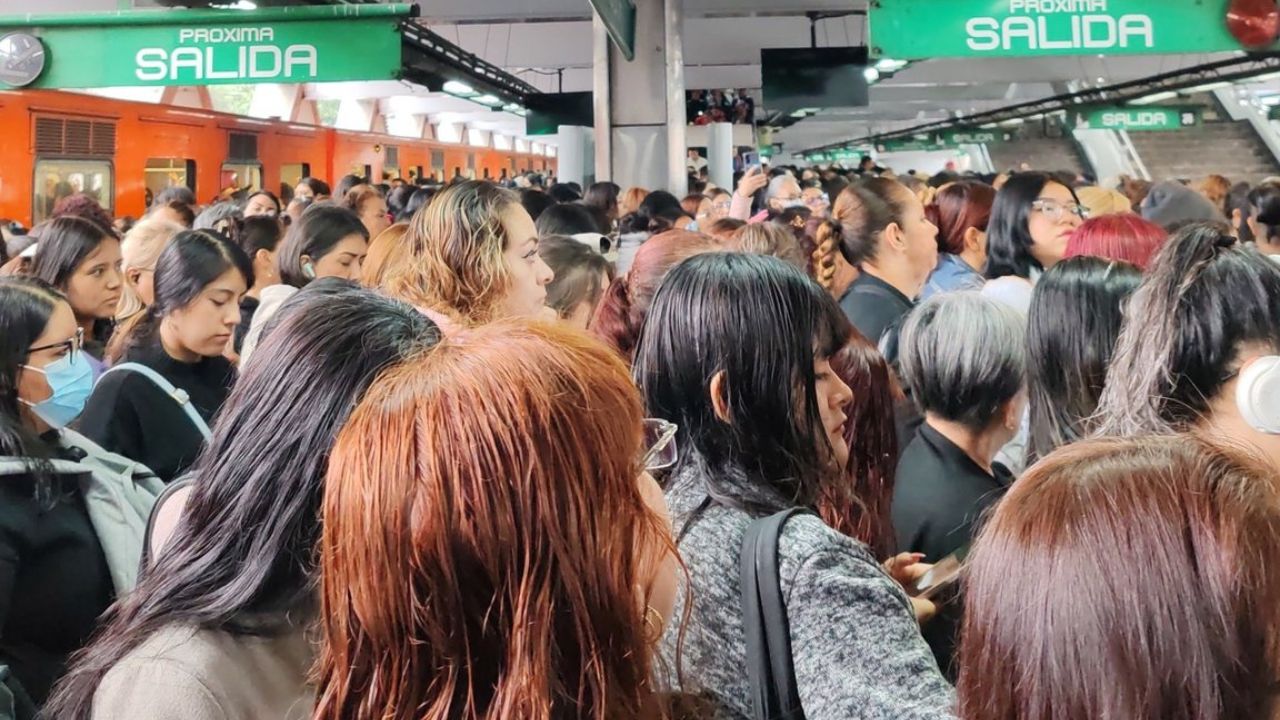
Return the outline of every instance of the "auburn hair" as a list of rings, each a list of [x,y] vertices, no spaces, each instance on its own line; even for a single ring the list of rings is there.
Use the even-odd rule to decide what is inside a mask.
[[[613,280],[597,308],[589,327],[596,336],[613,348],[629,363],[633,358],[642,326],[660,284],[670,270],[684,260],[695,255],[721,249],[715,240],[709,236],[682,230],[671,230],[653,236],[639,247],[629,271]]]
[[[987,184],[975,181],[961,181],[948,184],[937,190],[932,202],[925,209],[928,220],[938,227],[937,241],[939,252],[959,255],[965,250],[965,235],[970,227],[986,233],[997,191]]]
[[[1253,455],[1188,436],[1147,436],[1134,438],[1087,440],[1061,448],[1036,465],[1013,485],[979,535],[968,563],[958,687],[960,717],[966,720],[1110,720],[1115,719],[1218,720],[1274,717],[1276,680],[1280,677],[1280,604],[1280,506],[1273,471]]]
[[[618,200],[618,217],[624,217],[636,212],[649,193],[647,189],[639,187],[631,187],[622,193]]]
[[[370,288],[381,288],[388,276],[398,271],[407,258],[408,253],[405,238],[409,229],[409,222],[398,222],[391,225],[371,240],[366,257],[361,267],[360,285]]]
[[[406,237],[403,261],[385,276],[385,291],[396,298],[438,312],[462,325],[480,325],[493,319],[507,291],[510,277],[502,256],[510,241],[502,217],[506,211],[522,207],[518,195],[487,181],[466,181],[448,186],[413,216]]]
[[[1088,219],[1075,230],[1069,239],[1064,258],[1080,256],[1093,256],[1115,261],[1127,262],[1145,270],[1157,252],[1168,240],[1168,233],[1162,227],[1135,214],[1127,213],[1100,216]]]
[[[320,549],[322,646],[317,660],[317,720],[644,718],[661,714],[653,690],[651,660],[654,632],[646,628],[646,599],[636,594],[674,549],[665,521],[645,503],[639,486],[642,412],[639,395],[620,359],[589,336],[553,325],[509,320],[455,333],[437,348],[387,374],[369,390],[335,443],[326,484]]]

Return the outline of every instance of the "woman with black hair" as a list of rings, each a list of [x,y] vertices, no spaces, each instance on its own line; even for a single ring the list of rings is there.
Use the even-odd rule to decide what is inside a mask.
[[[641,202],[635,212],[621,218],[618,223],[619,232],[617,268],[620,275],[628,271],[640,245],[654,235],[673,229],[684,230],[693,222],[693,218],[686,213],[678,199],[670,193],[658,190],[648,193]]]
[[[289,297],[315,279],[333,277],[354,281],[359,280],[370,240],[368,231],[360,217],[347,208],[326,204],[309,206],[296,224],[291,225],[276,255],[276,282],[261,289],[259,293],[259,305],[241,343],[241,363],[248,362],[264,325]]]
[[[66,720],[265,718],[299,720],[311,717],[313,698],[306,678],[314,652],[306,631],[314,618],[316,577],[315,550],[320,534],[319,514],[330,449],[338,432],[371,383],[384,371],[433,346],[440,339],[436,326],[411,307],[339,280],[322,280],[297,293],[274,318],[262,340],[263,359],[247,367],[216,424],[209,446],[195,467],[194,478],[179,524],[134,592],[110,611],[93,643],[73,661],[67,676],[47,708],[48,716]]]
[[[435,186],[429,186],[425,187],[418,187],[413,190],[401,212],[396,215],[396,222],[409,222],[417,212],[420,209],[428,204],[431,200],[439,191],[439,187]]]
[[[1253,239],[1258,251],[1280,263],[1280,181],[1266,181],[1250,190],[1247,197],[1248,205],[1243,211],[1238,210],[1233,213],[1233,219],[1240,228],[1248,233],[1248,239],[1242,235],[1241,240]],[[1236,213],[1242,213],[1246,216],[1241,221]]]
[[[167,482],[177,478],[194,462],[208,434],[208,425],[224,402],[235,377],[235,369],[223,355],[240,320],[240,300],[254,281],[251,262],[241,249],[222,236],[210,231],[185,231],[175,237],[160,255],[155,271],[155,303],[123,327],[108,352],[114,366],[97,384],[79,421],[80,431],[103,447],[140,462]]]
[[[28,272],[32,276],[44,281],[64,294],[75,313],[77,324],[82,328],[84,347],[97,376],[104,368],[104,352],[113,328],[113,321],[123,290],[122,259],[120,241],[89,220],[73,216],[65,216],[48,222],[40,227],[38,244]]]
[[[280,217],[282,210],[281,203],[271,191],[259,190],[248,196],[242,206],[242,218],[248,218],[262,216],[273,218]]]
[[[1142,270],[1128,263],[1087,256],[1064,259],[1042,276],[1032,295],[1028,323],[1027,346],[1027,370],[1029,405],[1029,432],[1025,463],[1029,466],[1059,447],[1087,437],[1105,383],[1107,370],[1122,326],[1125,304],[1141,282]]]
[[[241,320],[234,333],[234,350],[238,353],[241,349],[255,313],[259,306],[263,290],[272,285],[279,279],[277,253],[284,231],[280,221],[274,217],[247,217],[238,224],[236,239],[241,248],[250,259],[253,269],[254,282],[240,302]]]
[[[1257,447],[1280,468],[1280,266],[1250,248],[1240,246],[1223,223],[1195,223],[1177,232],[1158,254],[1128,304],[1123,325],[1099,403],[1097,435],[1128,436],[1196,431]]]
[[[604,181],[592,184],[587,189],[583,199],[583,204],[596,211],[606,219],[610,226],[619,218],[619,197],[621,193],[621,187],[613,182]]]
[[[326,200],[330,198],[331,194],[330,186],[322,180],[311,177],[303,177],[294,188],[294,199],[303,201],[309,204]]]
[[[136,575],[145,518],[161,487],[157,478],[140,470],[125,475],[132,462],[108,453],[65,426],[79,414],[92,388],[92,371],[81,345],[83,331],[64,295],[34,277],[0,277],[0,414],[0,661],[10,671],[0,682],[12,695],[18,720],[32,718],[65,668],[67,657],[87,642],[99,618],[119,593],[129,590]],[[130,502],[100,513],[101,490],[108,487]]]
[[[717,716],[753,717],[752,690],[743,669],[760,658],[748,656],[739,575],[743,539],[754,520],[796,507],[804,511],[782,526],[776,556],[791,641],[791,658],[771,654],[770,662],[791,664],[804,714],[812,718],[949,718],[953,697],[920,633],[911,601],[865,545],[831,528],[815,514],[829,484],[848,482],[841,469],[849,453],[843,434],[851,392],[831,368],[831,357],[844,347],[853,331],[833,299],[800,270],[776,258],[735,253],[710,253],[690,258],[671,271],[658,292],[643,329],[633,371],[650,414],[675,424],[680,457],[665,483],[674,529],[692,586],[678,594],[673,618],[689,612],[687,624],[671,622],[661,644],[670,683],[679,690],[680,676],[697,680],[696,691],[715,706]],[[891,565],[899,576],[915,576],[901,556]]]
[[[1042,273],[1063,259],[1069,239],[1087,215],[1073,189],[1046,173],[1028,172],[1015,174],[999,189],[992,207],[987,233],[987,264],[985,274],[989,281],[984,287],[984,293],[1014,307],[1025,315],[1029,309],[1032,289]]]

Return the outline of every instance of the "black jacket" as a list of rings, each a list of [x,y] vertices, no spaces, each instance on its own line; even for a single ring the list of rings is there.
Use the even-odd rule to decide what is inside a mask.
[[[900,551],[925,553],[925,562],[936,562],[969,544],[984,514],[998,501],[1013,480],[1011,473],[1000,463],[993,464],[994,475],[989,474],[958,447],[925,422],[903,453],[898,466],[891,510],[892,520]],[[955,677],[955,669],[951,667],[958,627],[962,615],[960,598],[955,593],[943,597],[939,614],[923,626],[922,633],[934,652],[941,669],[951,677]]]
[[[120,371],[104,375],[95,387],[78,422],[79,431],[104,448],[144,464],[165,482],[178,478],[196,460],[204,438],[180,405],[146,377],[134,372]],[[174,359],[165,352],[157,340],[153,345],[128,354],[122,361],[139,363],[152,368],[177,388],[186,391],[199,414],[210,424],[225,400],[235,377],[235,368],[223,357],[203,358],[197,363],[184,363]]]
[[[891,284],[864,272],[851,285],[839,304],[847,317],[860,333],[879,348],[888,362],[896,368],[898,353],[898,335],[904,318],[914,307],[913,301]]]

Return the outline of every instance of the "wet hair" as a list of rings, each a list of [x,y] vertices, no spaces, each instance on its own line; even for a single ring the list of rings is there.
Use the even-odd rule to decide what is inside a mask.
[[[317,699],[314,717],[320,720],[373,720],[452,717],[575,718],[583,720],[633,720],[661,717],[653,691],[653,648],[642,591],[657,559],[675,552],[664,520],[646,505],[638,483],[642,408],[623,363],[585,335],[553,324],[502,322],[446,338],[439,348],[381,378],[358,405],[334,446],[324,497],[319,618],[324,639],[316,661]]]
[[[55,219],[67,216],[79,217],[92,222],[110,236],[117,237],[114,228],[111,216],[96,199],[86,193],[77,193],[60,199],[55,205],[51,217]]]
[[[0,276],[0,336],[5,340],[0,345],[0,456],[26,459],[31,473],[36,479],[35,496],[47,504],[53,500],[49,461],[51,450],[38,434],[23,423],[18,393],[19,375],[29,359],[29,350],[45,331],[58,304],[67,302],[64,296],[52,286],[37,278],[21,276]]]
[[[1197,437],[1146,437],[1084,441],[1054,452],[1013,484],[983,528],[966,563],[965,612],[958,658],[958,716],[967,720],[1039,720],[1045,718],[1159,718],[1163,720],[1227,720],[1273,717],[1276,679],[1280,672],[1280,604],[1280,566],[1269,560],[1280,556],[1280,507],[1273,471],[1254,455],[1209,444]]]
[[[625,233],[645,232],[655,234],[673,229],[675,222],[681,218],[687,216],[679,201],[670,193],[659,190],[647,194],[637,210],[619,221],[619,231]]]
[[[831,209],[831,217],[834,223],[828,227],[828,234],[838,226],[840,232],[837,239],[842,253],[850,264],[858,266],[865,261],[874,260],[878,253],[881,233],[892,223],[903,224],[907,206],[903,196],[911,192],[899,182],[887,178],[871,177],[845,188],[836,198]],[[818,239],[820,244],[830,236]]]
[[[992,209],[987,238],[988,263],[985,277],[992,279],[1014,275],[1029,280],[1032,269],[1043,270],[1042,266],[1030,252],[1035,243],[1030,233],[1029,220],[1033,204],[1040,196],[1045,187],[1052,183],[1063,184],[1047,173],[1027,172],[1012,175],[997,193]],[[1064,185],[1075,199],[1075,192],[1068,183]]]
[[[300,179],[297,185],[304,185],[311,189],[314,196],[318,198],[322,197],[327,197],[332,195],[330,187],[327,183],[322,180],[312,177],[305,177]]]
[[[556,205],[555,200],[550,197],[543,191],[531,188],[524,188],[519,191],[519,199],[520,203],[529,214],[532,219],[536,222],[546,210]]]
[[[945,186],[938,190],[932,202],[925,209],[927,219],[938,228],[937,241],[939,252],[959,255],[965,251],[965,234],[971,227],[982,232],[987,232],[996,192],[991,186],[975,181],[958,181]]]
[[[352,235],[359,235],[368,243],[369,233],[360,218],[351,210],[331,204],[313,204],[304,211],[297,222],[290,226],[277,257],[277,264],[282,283],[300,288],[312,281],[304,274],[302,256],[308,256],[314,264],[329,253],[344,239]]]
[[[121,244],[122,263],[121,268],[123,275],[132,269],[153,270],[161,252],[171,239],[185,229],[179,224],[158,218],[154,218],[137,224],[127,232]],[[122,284],[120,301],[115,315],[118,320],[124,320],[145,309],[142,301],[133,288],[132,284],[126,281]]]
[[[405,237],[407,260],[385,278],[385,289],[392,296],[441,313],[465,324],[482,324],[493,319],[508,291],[509,273],[503,258],[504,251],[513,240],[523,242],[528,238],[509,238],[502,216],[511,208],[519,208],[516,194],[491,182],[470,180],[453,184],[437,195],[426,209],[415,216]]]
[[[184,230],[176,235],[165,247],[157,261],[155,271],[155,302],[122,326],[113,337],[107,352],[107,360],[113,363],[123,360],[134,350],[154,342],[162,319],[192,303],[209,284],[230,270],[235,269],[241,274],[247,287],[252,287],[254,280],[252,262],[242,249],[220,234],[206,230]]]
[[[1088,219],[1077,228],[1069,239],[1064,257],[1091,256],[1130,263],[1141,269],[1147,268],[1155,254],[1168,239],[1168,233],[1160,226],[1132,213],[1107,215]]]
[[[612,210],[615,215],[618,211],[619,196],[622,189],[616,184],[608,181],[595,183],[587,188],[583,201],[585,205],[598,211],[607,217]]]
[[[938,294],[918,306],[906,319],[901,332],[899,364],[903,383],[912,389],[914,399],[924,413],[933,413],[945,420],[959,423],[974,431],[984,430],[1000,412],[1023,388],[1026,374],[1025,320],[1014,308],[974,291],[960,291]]]
[[[539,236],[560,235],[573,235],[585,233],[607,234],[609,229],[602,215],[587,206],[575,203],[567,203],[550,206],[535,220]]]
[[[650,415],[677,424],[681,454],[674,476],[696,478],[712,502],[754,514],[766,514],[792,507],[816,507],[825,482],[833,481],[830,452],[820,451],[827,443],[816,396],[814,358],[831,358],[848,342],[853,330],[834,300],[800,270],[776,258],[743,253],[700,254],[677,265],[660,286],[640,337],[633,373]],[[724,377],[723,398],[728,418],[722,420],[715,411],[708,390],[710,378],[722,372]]]
[[[581,200],[581,193],[568,184],[562,183],[557,183],[552,185],[547,189],[546,194],[557,203],[566,203],[575,202]]]
[[[1028,360],[1029,434],[1027,445],[1028,466],[1063,445],[1077,441],[1089,434],[1089,423],[1096,411],[1114,349],[1121,330],[1125,305],[1142,280],[1141,269],[1128,263],[1083,256],[1064,260],[1048,270],[1039,280],[1031,296],[1027,332]]]
[[[86,720],[91,716],[93,696],[106,673],[123,658],[164,628],[176,625],[226,632],[239,636],[275,636],[314,611],[317,576],[315,553],[320,539],[320,510],[330,449],[356,403],[379,374],[438,343],[439,329],[415,309],[336,278],[322,278],[290,297],[265,328],[258,356],[244,367],[214,425],[212,438],[195,467],[193,488],[173,536],[143,575],[137,587],[108,610],[93,641],[73,658],[46,711],[65,720]]]
[[[1209,412],[1210,402],[1238,370],[1242,346],[1255,343],[1280,352],[1280,265],[1235,241],[1221,223],[1194,223],[1177,232],[1159,253],[1130,301],[1099,405],[1099,434],[1121,436],[1179,431],[1192,428]]]
[[[554,273],[554,279],[547,287],[546,304],[555,310],[562,319],[568,317],[584,302],[589,303],[594,313],[606,286],[615,279],[613,264],[589,246],[570,237],[559,235],[547,235],[539,239],[538,253]]]
[[[644,325],[657,290],[671,269],[684,260],[698,254],[718,249],[715,241],[704,235],[681,230],[674,230],[655,235],[640,246],[627,273],[617,277],[611,282],[590,323],[590,330],[628,362],[633,358],[641,329]]]

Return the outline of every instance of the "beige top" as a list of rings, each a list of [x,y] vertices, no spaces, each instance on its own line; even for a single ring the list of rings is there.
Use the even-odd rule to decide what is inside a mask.
[[[313,648],[301,630],[275,637],[247,636],[176,626],[164,629],[125,656],[105,676],[93,699],[92,720],[308,720],[314,708],[314,691],[305,681],[313,658]]]

